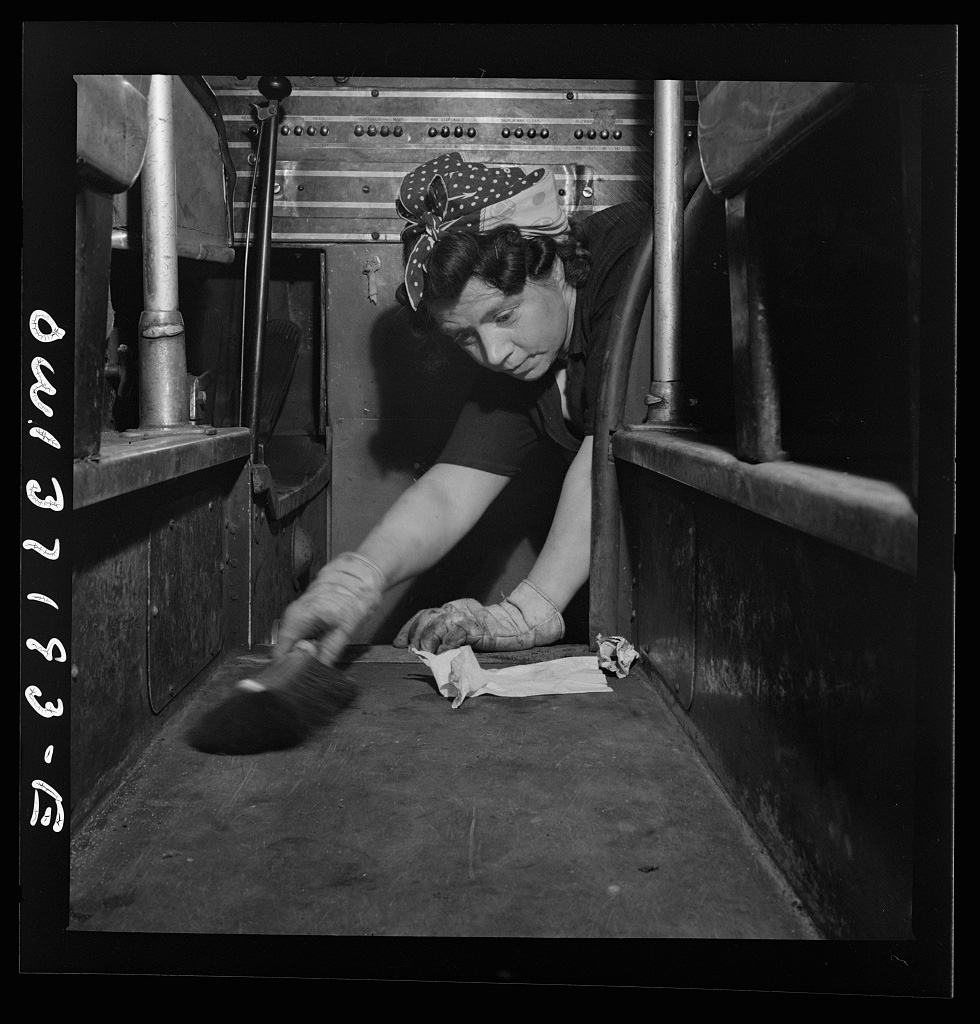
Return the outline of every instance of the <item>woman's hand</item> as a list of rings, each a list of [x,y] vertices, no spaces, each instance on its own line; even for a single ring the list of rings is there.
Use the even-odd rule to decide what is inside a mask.
[[[379,604],[387,585],[383,572],[369,560],[354,552],[346,552],[336,557],[321,569],[304,594],[286,609],[273,653],[276,658],[284,657],[299,640],[313,640],[318,644],[320,661],[332,666],[346,647],[349,638],[356,628]]]
[[[467,645],[478,651],[505,651],[522,650],[553,643],[564,637],[564,622],[559,609],[540,591],[526,579],[501,603],[485,607],[473,599],[459,599],[438,608],[420,611],[402,629],[392,643],[397,647],[411,647],[432,653],[437,653]]]

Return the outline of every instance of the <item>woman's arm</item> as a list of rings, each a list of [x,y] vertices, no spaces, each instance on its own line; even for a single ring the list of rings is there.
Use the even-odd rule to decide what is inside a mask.
[[[588,579],[590,566],[591,522],[591,475],[593,438],[587,435],[566,474],[553,522],[542,550],[528,576],[528,580],[548,597],[559,610],[563,610],[575,594]]]
[[[393,642],[398,647],[408,646],[435,653],[469,644],[479,651],[518,650],[554,643],[563,637],[565,628],[561,612],[588,577],[590,558],[592,437],[586,437],[566,474],[553,522],[544,546],[529,575],[499,604],[484,606],[474,599],[458,599],[441,607],[419,611],[403,628]]]
[[[322,568],[302,596],[285,609],[275,653],[281,658],[300,640],[316,641],[322,662],[334,664],[359,624],[378,607],[388,587],[419,574],[434,564],[468,532],[507,483],[508,477],[449,464],[438,464],[404,492],[355,552],[341,552]]]
[[[509,481],[509,477],[453,464],[438,463],[402,494],[358,548],[358,552],[381,569],[389,587],[420,574],[437,562],[468,533]]]

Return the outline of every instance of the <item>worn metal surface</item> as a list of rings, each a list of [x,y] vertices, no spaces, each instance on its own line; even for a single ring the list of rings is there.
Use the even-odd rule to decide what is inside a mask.
[[[231,196],[226,195],[224,165],[219,134],[209,115],[181,79],[175,82],[174,95],[175,116],[178,120],[180,139],[177,155],[177,241],[217,247],[231,247],[229,211]]]
[[[230,529],[249,494],[247,470],[236,460],[133,490],[76,509],[73,514],[72,617],[72,821],[86,814],[107,793],[184,697],[167,704],[171,696],[203,676],[226,635],[233,641],[247,633],[248,532],[244,531],[245,551],[235,547]],[[221,572],[224,558],[240,560],[245,582],[241,605],[245,616],[236,619],[227,607],[235,576]]]
[[[175,77],[173,90],[175,123],[177,138],[175,143],[177,204],[175,214],[178,250],[183,254],[205,259],[216,257],[218,262],[226,262],[232,245],[228,207],[232,197],[226,197],[224,165],[221,150],[221,140],[214,124],[208,114],[179,77]],[[115,237],[119,246],[138,250],[141,245],[139,190],[131,190],[117,197],[113,227],[117,230]]]
[[[684,244],[684,162],[683,81],[657,80],[654,89],[654,114],[655,118],[653,219],[655,240],[652,285],[654,318],[652,379],[658,381],[678,381],[681,377],[682,276]]]
[[[144,311],[139,323],[139,370],[140,378],[139,401],[140,417],[139,426],[142,430],[187,428],[191,425],[191,402],[187,368],[187,358],[183,319],[177,310],[165,312]],[[169,258],[176,262],[175,251]]]
[[[90,183],[107,192],[122,192],[135,183],[143,164],[147,137],[147,99],[150,75],[75,75],[76,88],[76,152],[79,168],[89,179]]]
[[[118,498],[97,506],[74,511],[72,525],[74,536],[72,578],[71,793],[70,814],[73,821],[87,812],[115,781],[111,771],[143,745],[148,712],[146,650],[148,578],[148,540],[129,500]]]
[[[247,457],[249,451],[250,437],[248,430],[241,428],[208,428],[190,427],[181,432],[132,430],[121,433],[106,433],[101,439],[99,460],[95,462],[75,463],[73,469],[74,508],[78,509],[195,472]]]
[[[719,81],[702,95],[698,113],[698,137],[706,179],[714,193],[728,198],[743,190],[758,175],[846,106],[857,87],[853,82],[779,82]]]
[[[157,713],[220,652],[224,639],[221,565],[224,539],[219,481],[214,479],[201,488],[163,502],[155,508],[149,527],[149,610],[147,648],[149,701],[152,711]]]
[[[891,483],[809,465],[786,462],[751,465],[736,458],[729,443],[715,444],[706,439],[683,437],[637,427],[621,430],[612,442],[615,458],[655,472],[780,523],[914,576],[918,565],[918,517],[905,491]]]
[[[142,228],[145,309],[153,312],[178,310],[179,306],[178,267],[176,256],[177,206],[176,185],[176,160],[177,130],[175,121],[174,76],[157,74],[151,78],[147,107],[148,130],[145,162],[141,176]]]
[[[635,625],[632,631],[637,647],[650,666],[675,694],[681,706],[688,710],[694,699],[696,652],[697,581],[697,549],[696,522],[692,504],[663,489],[647,488],[639,498],[628,491],[629,517],[647,522],[650,526],[631,537],[631,557],[634,567]]]
[[[915,726],[915,582],[909,576],[638,468],[621,467],[627,531],[635,552],[649,550],[648,535],[669,531],[672,502],[691,508],[697,531],[695,693],[686,726],[828,937],[874,939],[910,938]],[[674,552],[667,550],[654,565],[644,561],[637,604],[641,610],[655,588],[649,582],[674,569]]]
[[[638,676],[615,682],[611,693],[520,698],[475,697],[456,710],[434,690],[431,676],[411,654],[387,650],[384,662],[358,659],[349,669],[361,686],[359,703],[305,748],[257,757],[208,757],[182,743],[182,726],[223,693],[225,684],[265,663],[266,650],[238,657],[154,745],[110,802],[73,837],[70,928],[83,931],[221,934],[564,937],[813,938],[811,928],[663,704]]]
[[[734,377],[734,401],[737,454],[744,460],[757,463],[774,461],[786,457],[782,448],[780,394],[768,313],[768,298],[755,214],[756,194],[744,191],[726,200],[726,206]]]

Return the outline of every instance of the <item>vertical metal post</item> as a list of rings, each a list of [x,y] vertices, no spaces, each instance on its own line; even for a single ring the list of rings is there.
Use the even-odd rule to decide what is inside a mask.
[[[684,103],[683,80],[657,80],[654,86],[654,258],[652,287],[653,301],[653,378],[648,399],[650,406],[647,423],[664,426],[678,426],[684,424],[686,408],[681,386],[682,289],[684,208]]]
[[[780,460],[786,457],[781,445],[781,410],[777,372],[769,328],[766,289],[753,209],[753,192],[744,190],[726,200],[726,226],[729,261],[729,282],[732,326],[736,433],[736,451],[739,458],[748,462],[761,463]]]
[[[174,133],[173,76],[153,74],[148,97],[148,131],[145,160],[142,172],[144,307],[140,320],[140,410],[142,427],[177,427],[190,425],[184,324],[178,306],[178,266],[176,232],[176,171]]]
[[[254,283],[247,296],[246,331],[246,349],[243,355],[247,369],[243,408],[243,423],[252,429],[252,460],[258,459],[263,354],[268,301],[277,142],[280,109],[278,104],[292,91],[289,80],[280,76],[263,76],[258,84],[259,89],[269,100],[268,106],[258,113],[261,122],[259,152],[254,172],[258,177],[258,214],[255,239],[257,246]],[[246,239],[247,246],[252,240]]]

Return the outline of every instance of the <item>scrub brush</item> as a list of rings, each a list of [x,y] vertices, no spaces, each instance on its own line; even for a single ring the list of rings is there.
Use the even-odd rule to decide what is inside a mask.
[[[241,755],[288,749],[301,745],[355,701],[357,685],[344,673],[321,662],[312,643],[301,641],[283,657],[272,662],[254,678],[246,678],[238,682],[230,696],[206,712],[187,734],[189,745],[204,753]]]

